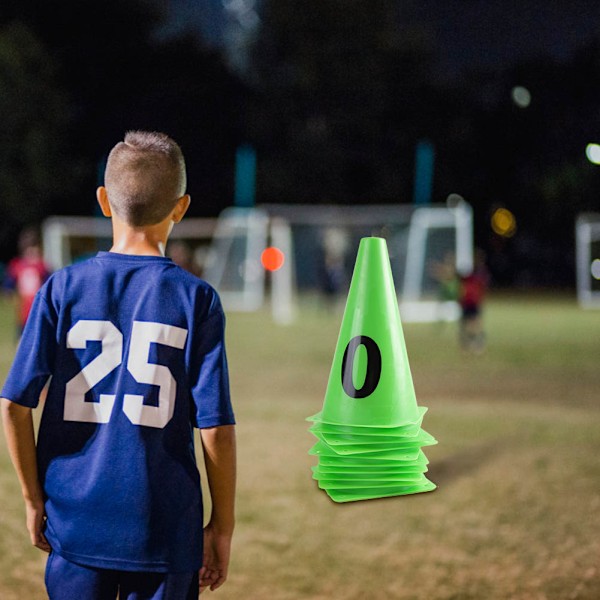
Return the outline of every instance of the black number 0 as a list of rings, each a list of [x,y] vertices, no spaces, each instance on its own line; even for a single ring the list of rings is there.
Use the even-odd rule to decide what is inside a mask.
[[[375,391],[380,379],[382,366],[381,353],[375,341],[371,337],[361,335],[353,338],[349,341],[344,353],[341,372],[343,389],[347,395],[353,398],[364,398],[370,395]],[[357,390],[354,385],[353,378],[353,368],[355,355],[357,350],[360,345],[364,346],[367,352],[367,370],[365,380],[361,388]]]

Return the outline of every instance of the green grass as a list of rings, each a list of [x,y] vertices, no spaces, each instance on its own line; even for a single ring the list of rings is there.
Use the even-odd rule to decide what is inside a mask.
[[[342,315],[305,306],[298,321],[287,328],[273,324],[268,314],[229,314],[228,337],[232,387],[238,421],[239,483],[236,530],[229,582],[217,593],[219,599],[257,598],[273,600],[320,599],[591,599],[600,597],[600,460],[600,313],[580,310],[571,298],[543,296],[491,297],[484,314],[489,347],[483,356],[462,355],[457,345],[456,325],[404,324],[404,332],[419,404],[430,407],[422,426],[439,440],[439,444],[425,449],[430,462],[429,478],[440,486],[434,493],[335,505],[312,481],[310,467],[316,461],[306,453],[313,443],[305,418],[321,409]],[[28,545],[18,487],[2,442],[0,452],[0,599],[43,599],[43,555]],[[4,334],[0,340],[0,376],[4,376],[14,349],[6,306],[0,308]]]

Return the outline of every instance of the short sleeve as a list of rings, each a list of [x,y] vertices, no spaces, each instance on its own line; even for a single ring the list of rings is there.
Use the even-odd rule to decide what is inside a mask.
[[[231,403],[228,367],[225,345],[225,316],[219,304],[207,317],[201,321],[195,329],[191,340],[190,361],[189,366],[190,386],[195,408],[195,427],[204,428],[226,425],[235,424],[235,419]]]
[[[28,407],[35,408],[38,404],[40,395],[43,388],[52,374],[56,352],[56,314],[40,292],[35,299],[21,338],[17,350],[13,363],[0,395],[18,404]]]

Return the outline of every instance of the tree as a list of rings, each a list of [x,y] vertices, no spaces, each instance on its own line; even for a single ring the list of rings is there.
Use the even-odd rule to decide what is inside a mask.
[[[432,53],[426,40],[416,32],[400,34],[397,20],[397,3],[390,0],[357,1],[333,0],[306,3],[299,0],[268,0],[263,9],[263,26],[253,52],[257,95],[253,113],[252,133],[263,157],[260,181],[262,197],[268,200],[286,198],[305,201],[364,202],[376,198],[380,201],[409,200],[407,182],[412,183],[412,161],[415,141],[433,127],[433,123],[422,129],[428,104],[421,102],[422,97],[436,95],[429,81]]]
[[[203,46],[198,37],[188,34],[164,40],[160,35],[164,4],[155,0],[107,0],[103,2],[83,3],[79,0],[5,0],[0,11],[0,23],[19,20],[27,25],[43,43],[45,50],[56,66],[56,78],[68,101],[62,114],[67,126],[63,138],[77,159],[68,165],[81,175],[76,181],[67,181],[68,191],[49,209],[58,214],[93,214],[96,209],[94,189],[101,181],[104,161],[111,147],[131,128],[157,129],[173,136],[182,146],[187,159],[189,188],[194,198],[189,214],[214,215],[231,202],[235,148],[242,138],[244,86],[227,69],[221,56]]]
[[[3,254],[14,240],[17,230],[24,225],[40,221],[53,200],[64,191],[64,168],[65,150],[62,142],[66,128],[65,114],[66,98],[56,81],[56,66],[39,40],[25,25],[16,22],[0,27],[0,113],[4,117],[0,122],[0,248]]]

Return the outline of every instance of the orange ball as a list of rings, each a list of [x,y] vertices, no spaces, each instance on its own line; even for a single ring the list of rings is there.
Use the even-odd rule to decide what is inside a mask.
[[[269,271],[276,271],[280,269],[283,265],[285,260],[285,256],[283,252],[279,249],[275,247],[268,247],[262,252],[261,257],[261,262],[264,268]]]

